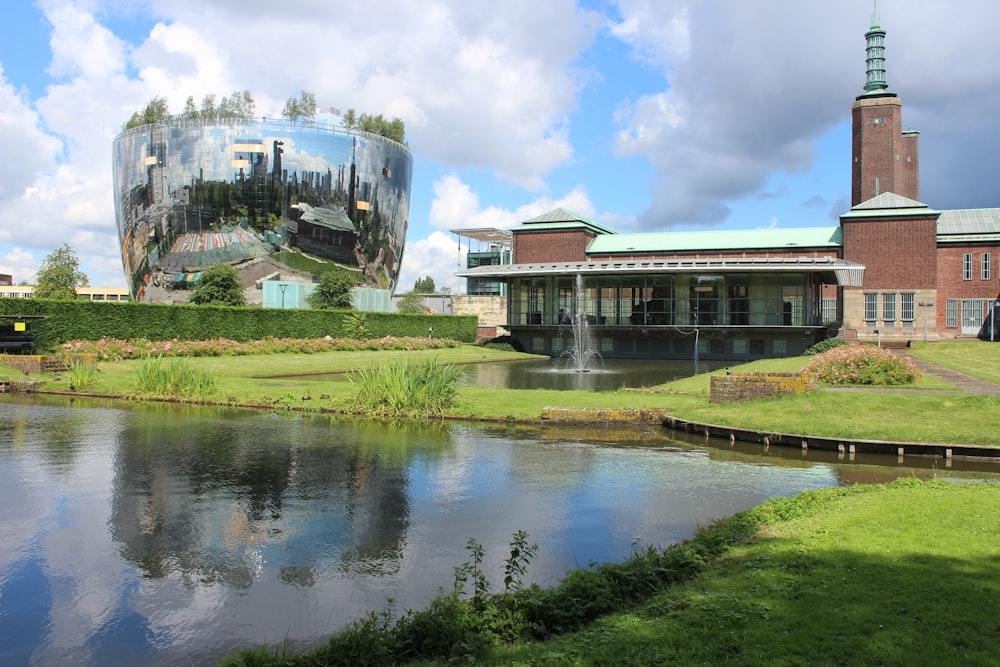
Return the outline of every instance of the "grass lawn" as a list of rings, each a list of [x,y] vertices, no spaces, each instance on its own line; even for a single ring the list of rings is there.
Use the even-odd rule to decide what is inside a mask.
[[[494,651],[487,664],[604,665],[693,664],[786,665],[897,665],[996,664],[997,620],[1000,610],[1000,484],[961,484],[906,481],[885,486],[826,489],[778,502],[777,521],[765,521],[753,542],[736,546],[689,582],[671,587],[633,609],[604,617],[581,631],[546,641]],[[767,505],[748,511],[767,515]]]
[[[936,342],[919,344],[910,351],[915,356],[976,378],[1000,384],[1000,343],[972,342]]]
[[[1000,406],[999,397],[964,394],[934,377],[924,376],[904,392],[864,388],[853,391],[824,391],[735,404],[708,403],[709,373],[644,390],[620,390],[604,392],[500,389],[461,387],[449,416],[506,421],[538,420],[544,407],[591,408],[659,408],[676,417],[715,424],[807,435],[882,440],[988,444],[1000,443],[1000,421],[993,418]],[[465,345],[455,348],[422,351],[342,352],[263,354],[250,357],[204,357],[187,359],[192,367],[213,373],[219,378],[215,401],[267,405],[282,409],[299,408],[312,409],[344,406],[354,387],[343,378],[335,380],[308,374],[347,371],[393,357],[439,360],[443,363],[479,363],[531,358],[531,355],[498,351],[478,346]],[[920,355],[942,365],[1000,369],[999,348],[983,343],[933,343],[916,348]],[[122,395],[130,393],[140,361],[100,362],[97,386],[90,391]],[[736,368],[743,370],[796,371],[807,363],[808,357],[759,360]],[[66,376],[59,382],[49,382],[47,389],[69,388]],[[260,377],[281,375],[294,377]]]

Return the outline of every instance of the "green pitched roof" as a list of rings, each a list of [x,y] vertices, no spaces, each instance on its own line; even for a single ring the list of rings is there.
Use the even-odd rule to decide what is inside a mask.
[[[525,221],[512,231],[526,231],[561,230],[579,228],[588,229],[598,235],[609,234],[618,234],[615,230],[600,223],[595,222],[585,217],[563,208],[557,208]]]
[[[842,243],[840,227],[740,230],[622,234],[611,236],[597,236],[587,249],[587,255],[667,252],[685,252],[751,249],[756,250],[765,249],[786,250],[793,248],[839,247]]]

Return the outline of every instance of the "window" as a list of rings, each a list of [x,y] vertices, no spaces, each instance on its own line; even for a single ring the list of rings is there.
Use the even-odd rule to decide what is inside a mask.
[[[946,327],[951,328],[958,328],[958,299],[946,299]]]
[[[878,317],[878,293],[864,293],[865,305],[864,318],[868,326],[873,326]]]
[[[883,319],[887,324],[896,321],[896,293],[882,293],[883,315]]]
[[[981,260],[981,280],[987,281],[991,279],[991,274],[990,253],[982,253]]]
[[[838,322],[837,310],[838,304],[836,297],[821,297],[821,320],[824,325],[831,324]]]
[[[969,281],[972,280],[972,253],[965,253],[963,256],[963,280]]]
[[[915,319],[914,317],[915,293],[901,293],[901,306],[900,319],[905,322],[911,322]]]

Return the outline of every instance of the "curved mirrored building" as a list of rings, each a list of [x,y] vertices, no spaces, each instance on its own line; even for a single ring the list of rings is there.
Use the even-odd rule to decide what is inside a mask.
[[[186,300],[185,291],[207,267],[223,262],[235,266],[245,287],[272,276],[287,280],[309,280],[337,265],[358,270],[358,284],[390,290],[395,287],[406,236],[413,159],[406,145],[369,133],[344,129],[333,116],[330,123],[312,120],[266,119],[172,120],[126,130],[113,140],[115,211],[124,268],[132,296],[136,301],[167,302]]]

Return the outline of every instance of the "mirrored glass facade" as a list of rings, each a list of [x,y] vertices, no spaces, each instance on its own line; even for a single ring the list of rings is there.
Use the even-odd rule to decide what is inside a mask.
[[[129,129],[114,139],[113,159],[116,218],[125,273],[134,300],[156,302],[183,300],[172,297],[192,284],[204,269],[221,262],[236,267],[245,286],[268,277],[308,280],[338,265],[358,270],[358,283],[391,291],[395,287],[407,230],[413,157],[405,145],[368,133],[345,130],[334,116],[330,122],[282,119],[175,120]]]

